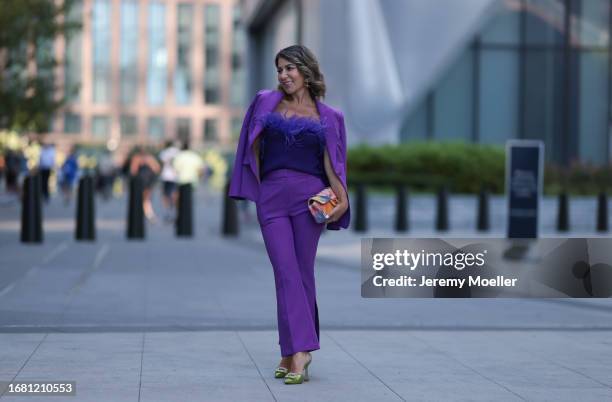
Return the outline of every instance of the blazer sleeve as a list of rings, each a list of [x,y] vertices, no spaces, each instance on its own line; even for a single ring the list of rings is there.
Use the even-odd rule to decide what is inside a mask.
[[[340,180],[345,190],[347,197],[348,208],[339,220],[328,224],[326,226],[328,230],[338,230],[341,228],[348,228],[350,221],[350,202],[347,184],[347,146],[346,131],[343,114],[338,111],[338,130],[339,136],[337,146],[336,159],[336,166],[334,168],[337,172]]]
[[[250,180],[245,176],[249,174],[248,165],[243,164],[247,161],[248,136],[254,111],[261,92],[260,90],[256,95],[247,110],[242,124],[231,176],[228,196],[239,200],[250,199],[254,201],[252,186],[248,186],[247,180]]]

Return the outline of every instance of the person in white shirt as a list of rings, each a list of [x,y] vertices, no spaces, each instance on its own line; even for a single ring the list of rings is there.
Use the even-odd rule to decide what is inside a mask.
[[[204,163],[199,154],[189,149],[189,144],[185,142],[182,147],[181,151],[176,155],[173,162],[173,166],[177,174],[177,181],[179,185],[186,184],[192,184],[193,187],[197,186],[199,179],[203,172],[204,167]]]
[[[164,219],[169,222],[174,221],[174,213],[177,197],[177,174],[173,165],[174,159],[180,151],[174,144],[173,140],[167,140],[163,149],[158,156],[162,163],[161,179],[162,181],[162,201],[165,211],[165,215]]]

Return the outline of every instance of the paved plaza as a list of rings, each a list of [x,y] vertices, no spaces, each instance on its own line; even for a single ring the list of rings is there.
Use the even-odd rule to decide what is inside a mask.
[[[279,359],[274,279],[251,204],[249,221],[243,221],[239,238],[221,237],[221,195],[202,186],[196,196],[196,235],[189,239],[176,239],[172,225],[148,224],[146,241],[125,240],[126,199],[97,200],[97,241],[74,242],[74,206],[64,207],[57,197],[44,207],[44,244],[26,245],[19,243],[19,205],[3,199],[0,209],[0,381],[76,381],[76,396],[53,397],[54,401],[304,401],[520,400],[593,401],[612,400],[612,304],[609,299],[363,299],[360,295],[359,243],[362,236],[392,237],[393,199],[382,195],[370,197],[370,231],[361,235],[350,230],[323,233],[316,266],[317,294],[321,325],[321,349],[314,352],[309,383],[290,387],[272,376]],[[443,234],[433,231],[434,197],[415,195],[410,198],[410,231],[401,236],[503,236],[503,198],[492,198],[492,230],[484,235],[475,231],[475,199],[463,195],[451,198],[451,230]],[[595,199],[572,199],[570,234],[555,233],[556,200],[548,200],[543,209],[542,236],[595,236]],[[10,396],[0,390],[0,400],[37,400],[41,398]],[[155,206],[160,210],[158,193]]]

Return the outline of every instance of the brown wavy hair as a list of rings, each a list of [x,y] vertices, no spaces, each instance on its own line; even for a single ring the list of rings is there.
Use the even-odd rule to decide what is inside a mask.
[[[275,57],[275,64],[277,67],[279,58],[285,59],[291,63],[295,64],[298,69],[303,76],[310,94],[313,99],[320,99],[325,96],[326,88],[323,75],[320,70],[319,64],[313,53],[307,48],[301,45],[293,45],[280,50]],[[284,92],[283,88],[279,84],[278,89]]]

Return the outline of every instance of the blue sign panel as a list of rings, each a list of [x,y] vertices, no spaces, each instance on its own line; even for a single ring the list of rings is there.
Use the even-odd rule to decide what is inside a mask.
[[[544,146],[541,141],[531,140],[513,140],[506,143],[506,192],[508,199],[508,219],[507,234],[508,238],[538,238],[538,209],[541,196],[543,175],[543,160]]]

